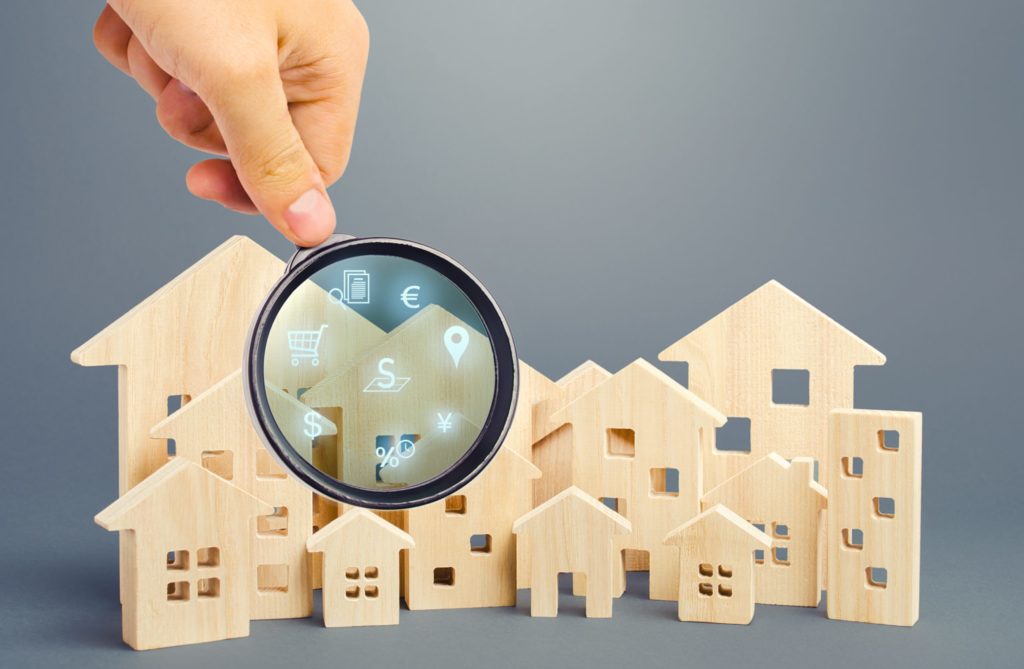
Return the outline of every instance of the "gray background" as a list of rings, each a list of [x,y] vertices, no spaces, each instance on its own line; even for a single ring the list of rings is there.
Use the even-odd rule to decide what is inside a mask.
[[[1002,666],[1020,663],[1012,644],[1021,594],[1021,302],[1024,196],[1024,2],[609,2],[581,1],[362,2],[374,40],[356,147],[349,173],[332,191],[345,232],[410,237],[446,250],[478,273],[504,306],[525,360],[554,377],[589,357],[614,370],[641,355],[651,359],[668,344],[771,277],[779,279],[890,356],[888,365],[858,372],[857,406],[923,410],[926,429],[921,622],[910,630],[827,621],[822,611],[760,606],[750,628],[677,623],[671,604],[644,601],[638,579],[609,621],[585,621],[579,601],[566,596],[557,621],[530,620],[524,593],[517,609],[404,613],[399,628],[323,631],[318,619],[254,623],[250,639],[137,655],[120,644],[114,537],[92,524],[92,516],[116,496],[116,371],[73,367],[68,352],[232,234],[244,233],[283,256],[289,247],[265,224],[190,198],[182,174],[196,155],[161,135],[148,97],[94,54],[89,32],[100,2],[7,0],[0,23],[0,185],[5,216],[0,276],[3,448],[0,649],[1,666],[556,666]]]

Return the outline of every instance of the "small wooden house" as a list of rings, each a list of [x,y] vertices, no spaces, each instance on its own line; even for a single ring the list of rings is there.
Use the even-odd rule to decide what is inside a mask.
[[[409,535],[385,520],[364,509],[350,509],[309,538],[307,542],[309,553],[323,553],[323,568],[322,581],[324,621],[326,627],[342,627],[399,624],[400,579],[399,558],[400,551],[413,547],[414,541]]]
[[[827,491],[813,479],[814,462],[809,458],[795,458],[791,463],[773,452],[706,493],[702,499],[702,506],[705,510],[720,504],[728,508],[771,537],[772,544],[769,550],[755,552],[756,603],[817,607],[824,581],[822,573],[824,558],[821,552]]]
[[[578,488],[570,487],[518,519],[514,525],[514,533],[529,539],[531,566],[531,615],[535,617],[555,617],[558,610],[558,575],[563,572],[586,575],[586,617],[611,618],[616,573],[622,578],[622,562],[616,550],[616,538],[630,533],[632,529],[630,522]]]
[[[174,458],[94,517],[103,529],[121,532],[126,556],[122,595],[123,633],[125,642],[137,650],[143,650],[247,636],[249,632],[251,541],[251,526],[258,514],[270,514],[273,508],[187,459]]]
[[[716,505],[670,532],[664,540],[667,545],[677,547],[679,564],[678,617],[682,621],[747,624],[752,620],[755,602],[754,551],[768,549],[771,544],[770,538],[724,506]]]

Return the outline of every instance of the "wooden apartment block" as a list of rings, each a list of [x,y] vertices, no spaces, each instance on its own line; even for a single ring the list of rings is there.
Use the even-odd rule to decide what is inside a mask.
[[[706,509],[722,504],[771,537],[772,544],[769,549],[755,552],[756,603],[814,607],[818,606],[823,583],[821,549],[827,493],[813,478],[814,461],[809,458],[797,458],[790,462],[775,453],[771,453],[706,493],[702,499],[702,508]]]
[[[713,488],[774,450],[785,458],[810,457],[824,463],[829,411],[853,406],[855,365],[883,365],[886,357],[778,282],[770,281],[663,351],[659,360],[688,362],[689,389],[729,416],[728,430],[741,432],[749,420],[749,444],[737,443],[732,446],[741,450],[719,450],[706,441],[703,446],[704,488]],[[827,489],[831,473],[823,464],[819,480]]]
[[[555,617],[558,610],[558,573],[583,573],[587,576],[586,613],[587,618],[609,618],[612,614],[614,576],[623,569],[616,548],[616,538],[630,533],[632,529],[630,522],[578,488],[570,487],[520,518],[513,524],[516,535],[528,537],[531,554],[531,615],[535,617]]]
[[[309,552],[323,554],[323,596],[324,624],[328,627],[344,627],[399,624],[400,579],[399,553],[415,545],[412,537],[385,520],[364,509],[350,509],[308,539]]]
[[[313,531],[312,495],[304,485],[284,471],[265,448],[254,428],[246,407],[242,372],[237,370],[154,427],[151,434],[155,437],[174,439],[178,456],[190,460],[229,481],[273,508],[272,513],[260,515],[251,535],[253,564],[249,566],[251,619],[308,617],[312,611],[312,584],[306,542]],[[290,443],[311,458],[312,440],[299,429],[310,409],[282,391],[270,389],[270,402]],[[324,417],[317,417],[324,435],[335,435],[336,427]],[[234,519],[246,528],[250,527],[248,515]]]
[[[633,533],[615,538],[618,552],[629,549],[646,553],[650,562],[650,595],[652,599],[673,600],[678,592],[678,562],[675,551],[662,543],[666,533],[699,513],[702,488],[700,460],[701,441],[714,441],[715,429],[726,420],[717,410],[644,360],[637,360],[554,414],[551,424],[571,423],[573,431],[573,482],[581,489],[633,522]],[[623,592],[624,582],[617,581],[616,594]]]
[[[109,531],[120,531],[126,557],[122,592],[123,636],[126,643],[138,651],[245,636],[249,635],[251,540],[251,527],[257,515],[271,513],[273,508],[188,460],[174,458],[98,514],[95,522]]]
[[[678,590],[678,616],[681,621],[739,624],[748,624],[753,618],[755,601],[754,550],[767,551],[771,545],[771,538],[722,505],[715,505],[669,533],[664,540],[666,544],[678,548],[679,573]]]
[[[828,445],[830,466],[834,473],[829,491],[828,518],[828,569],[827,610],[829,618],[869,623],[912,626],[919,618],[922,448],[922,414],[913,412],[854,410],[836,410],[831,413]]]

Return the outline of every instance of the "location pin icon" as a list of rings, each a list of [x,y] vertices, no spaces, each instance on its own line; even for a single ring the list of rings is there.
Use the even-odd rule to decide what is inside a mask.
[[[466,350],[469,342],[469,335],[466,329],[460,326],[452,326],[445,331],[444,338],[444,343],[457,369],[461,358]]]

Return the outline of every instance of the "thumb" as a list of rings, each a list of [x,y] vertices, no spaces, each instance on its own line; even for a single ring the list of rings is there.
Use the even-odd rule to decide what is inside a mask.
[[[223,137],[230,158],[241,185],[256,207],[272,225],[294,243],[303,246],[315,245],[323,241],[335,230],[336,218],[320,170],[308,151],[292,121],[280,76],[275,65],[256,75],[237,76],[235,72],[227,81],[223,80],[209,92],[201,91],[200,95],[206,101]]]

